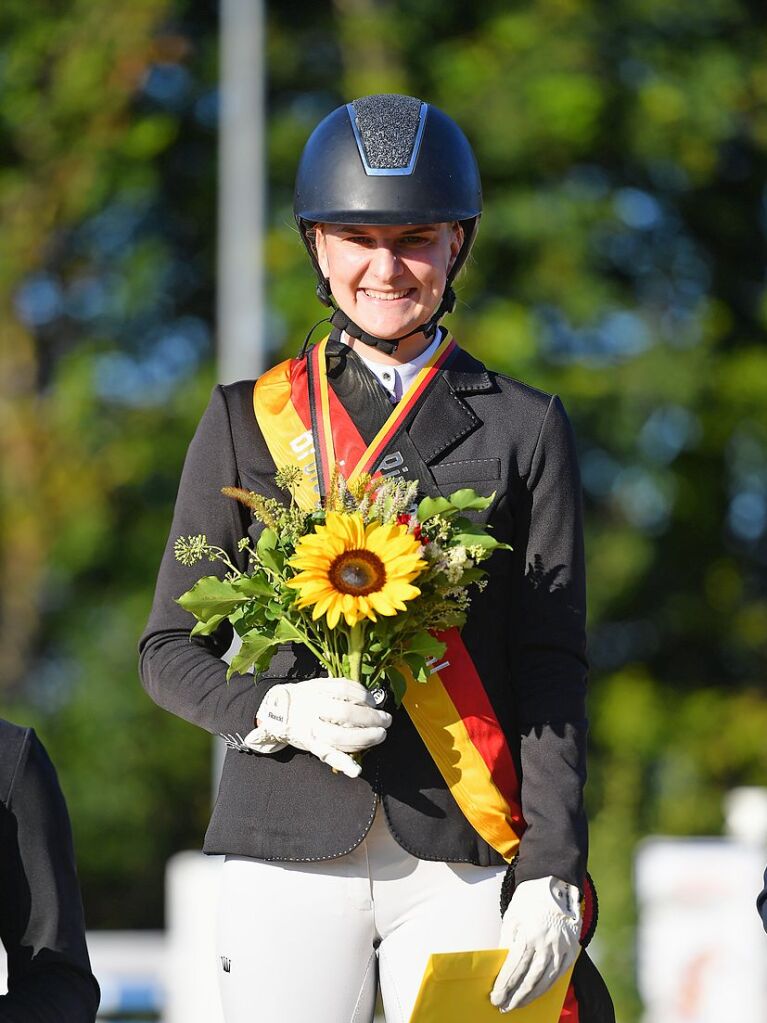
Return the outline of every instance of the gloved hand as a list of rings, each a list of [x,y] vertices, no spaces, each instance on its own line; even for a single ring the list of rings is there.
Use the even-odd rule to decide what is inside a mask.
[[[580,895],[577,888],[552,876],[520,882],[502,919],[499,947],[510,949],[496,979],[490,998],[492,1004],[506,1012],[528,1004],[544,993],[578,957],[581,923]]]
[[[372,695],[362,684],[343,678],[316,678],[289,684],[277,684],[266,693],[256,716],[257,727],[244,738],[244,745],[261,753],[275,752],[288,744],[311,753],[333,768],[351,777],[357,777],[361,771],[361,765],[348,754],[362,751],[382,742],[392,721],[391,715],[376,708]]]

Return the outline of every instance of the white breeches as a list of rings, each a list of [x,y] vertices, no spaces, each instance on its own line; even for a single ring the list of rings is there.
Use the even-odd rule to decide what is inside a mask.
[[[276,863],[235,856],[227,856],[223,869],[218,935],[218,975],[226,1023],[372,1023],[376,990],[379,982],[387,1023],[408,1023],[430,953],[497,947],[500,933],[500,888],[505,868],[421,860],[404,851],[391,837],[380,805],[373,824],[363,843],[346,856],[315,863]]]

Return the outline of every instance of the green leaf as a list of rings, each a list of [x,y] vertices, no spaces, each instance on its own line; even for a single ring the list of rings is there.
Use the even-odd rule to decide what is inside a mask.
[[[234,673],[245,674],[280,642],[275,637],[256,632],[251,632],[243,638],[241,648],[232,659],[227,675],[227,679]]]
[[[495,492],[488,497],[477,494],[472,488],[465,488],[452,493],[449,498],[450,502],[457,508],[461,510],[473,509],[478,510],[483,510],[491,505],[495,497]]]
[[[410,669],[416,682],[424,683],[428,681],[430,672],[423,655],[409,651],[403,655],[403,659]]]
[[[288,618],[282,617],[277,624],[273,635],[281,642],[292,641],[303,643],[304,638],[302,634]]]
[[[408,653],[413,654],[418,654],[426,659],[441,657],[446,648],[446,644],[436,638],[426,630],[417,634],[408,642]]]
[[[272,550],[277,546],[278,538],[277,533],[272,529],[267,527],[264,528],[259,537],[256,547],[257,551],[260,553],[265,550]]]
[[[407,686],[405,678],[399,670],[390,665],[386,670],[385,675],[392,693],[396,707],[400,706],[406,692]]]
[[[178,598],[177,603],[193,614],[202,621],[207,622],[212,616],[226,616],[247,598],[237,586],[239,580],[231,581],[222,580],[215,576],[207,576],[198,580],[193,587]]]
[[[457,509],[452,505],[450,501],[442,497],[436,498],[430,498],[426,497],[418,504],[417,514],[418,520],[422,523],[436,515],[442,515],[448,517],[456,512]]]
[[[251,631],[266,632],[272,632],[266,605],[252,601],[242,605],[229,615],[229,619],[239,636],[244,637]]]
[[[241,576],[233,580],[221,579],[216,576],[204,576],[177,599],[177,603],[201,622],[208,622],[217,617],[216,627],[241,605],[257,596],[269,596],[272,592],[272,588],[266,580],[257,576]]]
[[[271,597],[274,593],[274,587],[266,577],[260,573],[256,573],[251,576],[243,576],[233,581],[231,585],[235,587],[236,591],[248,597],[255,596],[264,596]]]
[[[510,546],[497,540],[489,534],[479,531],[475,533],[470,531],[465,531],[454,536],[453,539],[456,543],[466,546],[478,546],[489,550],[493,550],[501,548],[511,549]]]
[[[256,548],[257,553],[260,560],[264,565],[273,571],[280,573],[284,570],[285,556],[277,547],[278,537],[276,532],[269,528],[265,528],[260,535]]]
[[[464,570],[459,584],[462,586],[478,582],[487,575],[486,570],[475,567]]]
[[[285,615],[285,609],[278,599],[274,599],[267,602],[262,609],[263,618],[268,621],[275,622],[282,620]]]
[[[284,571],[285,557],[279,550],[267,550],[258,553],[262,562],[266,567],[279,574]]]
[[[455,535],[462,534],[472,536],[489,535],[488,526],[481,524],[472,522],[464,518],[458,519],[452,524],[457,527]]]
[[[189,634],[193,637],[201,635],[211,635],[228,616],[225,614],[215,614],[206,621],[198,620]]]
[[[475,523],[464,515],[454,517],[451,524],[454,530],[458,532],[484,528]]]

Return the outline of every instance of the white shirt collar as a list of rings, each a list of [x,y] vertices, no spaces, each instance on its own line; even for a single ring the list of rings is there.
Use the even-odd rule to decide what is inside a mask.
[[[354,351],[379,381],[387,392],[392,403],[398,402],[409,387],[419,371],[430,359],[440,344],[443,337],[443,328],[439,327],[431,344],[415,358],[405,363],[397,364],[385,364],[372,360],[363,353],[364,345],[357,346]],[[346,333],[342,332],[341,339],[345,344],[349,344]]]

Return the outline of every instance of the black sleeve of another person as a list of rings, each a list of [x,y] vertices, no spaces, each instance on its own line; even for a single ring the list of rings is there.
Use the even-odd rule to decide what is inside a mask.
[[[757,908],[761,917],[765,931],[767,931],[767,870],[765,870],[764,879],[764,887],[757,899]]]
[[[85,939],[85,927],[67,808],[51,761],[34,732],[0,720],[0,935],[8,957],[8,994],[0,998],[0,1023],[94,1023],[99,1002],[99,987],[92,974]]]

